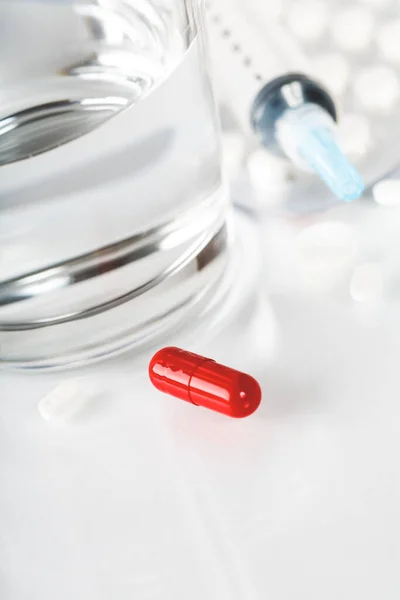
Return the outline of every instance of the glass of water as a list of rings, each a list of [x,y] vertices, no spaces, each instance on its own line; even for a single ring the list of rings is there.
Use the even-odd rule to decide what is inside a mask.
[[[208,75],[202,0],[2,0],[0,4],[0,363],[18,367],[52,367],[83,362],[147,342],[160,332],[175,328],[213,297],[225,271],[227,252],[226,219],[227,201],[220,174],[218,122]]]

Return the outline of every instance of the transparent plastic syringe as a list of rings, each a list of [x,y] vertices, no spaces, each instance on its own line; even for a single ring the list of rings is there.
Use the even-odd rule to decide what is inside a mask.
[[[208,0],[207,7],[209,39],[216,83],[220,95],[228,105],[239,125],[245,131],[253,129],[264,146],[270,150],[283,154],[302,170],[314,171],[339,199],[346,201],[356,199],[362,194],[364,187],[361,177],[342,151],[337,140],[337,111],[332,97],[319,83],[308,77],[305,61],[298,51],[288,47],[283,48],[279,37],[280,33],[276,26],[269,27],[261,34],[251,22],[251,2],[244,7],[239,4],[243,0]]]

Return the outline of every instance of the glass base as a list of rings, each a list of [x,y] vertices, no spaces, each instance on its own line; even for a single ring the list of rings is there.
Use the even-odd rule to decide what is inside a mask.
[[[246,217],[235,215],[231,223],[222,227],[199,252],[193,251],[179,267],[150,289],[132,297],[128,294],[106,310],[57,324],[50,324],[26,330],[0,331],[1,347],[0,367],[12,369],[56,369],[81,366],[132,349],[142,351],[164,341],[170,343],[171,338],[190,329],[192,335],[205,335],[227,319],[242,297],[246,297],[246,290],[255,283],[259,253],[255,246],[254,230]],[[136,327],[129,327],[129,322],[136,322]],[[238,274],[238,265],[244,266]],[[161,296],[163,305],[159,306]]]

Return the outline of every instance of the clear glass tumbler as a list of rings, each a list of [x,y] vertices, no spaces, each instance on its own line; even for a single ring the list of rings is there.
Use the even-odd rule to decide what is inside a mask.
[[[140,344],[162,331],[176,327],[214,294],[225,270],[227,241],[225,225],[227,201],[220,174],[218,121],[209,80],[201,0],[4,0],[0,1],[0,363],[18,367],[50,367],[80,363]]]

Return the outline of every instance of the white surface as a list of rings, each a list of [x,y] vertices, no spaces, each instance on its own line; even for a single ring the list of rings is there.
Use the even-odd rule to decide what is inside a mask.
[[[361,71],[354,84],[355,92],[361,102],[369,109],[380,110],[392,108],[399,98],[400,90],[398,79],[394,70],[386,66],[378,66],[374,67],[368,67]]]
[[[338,13],[332,23],[332,33],[335,43],[342,49],[350,51],[361,51],[366,50],[372,39],[374,26],[374,19],[372,14],[367,8],[351,6]]]
[[[322,54],[319,53],[312,62],[312,68],[313,72],[318,79],[322,83],[333,93],[339,97],[345,90],[349,79],[350,71],[350,65],[344,56],[336,52],[330,52]]]
[[[302,290],[312,294],[335,290],[342,280],[344,275],[352,266],[357,255],[357,232],[347,223],[326,220],[321,222],[317,222],[302,228],[293,240],[292,257],[294,264],[295,274],[299,279],[300,286]]]
[[[259,297],[254,308],[251,303],[235,320],[235,325],[204,347],[192,348],[249,371],[259,379],[265,396],[258,412],[247,420],[235,421],[160,394],[149,385],[145,371],[136,375],[129,355],[88,370],[114,392],[99,403],[92,403],[73,421],[58,426],[45,422],[36,411],[39,399],[54,386],[61,376],[0,374],[1,405],[0,422],[0,555],[2,600],[72,600],[149,600],[266,600],[355,600],[399,600],[400,514],[400,469],[399,336],[392,324],[365,327],[354,309],[275,298],[278,331],[265,298]]]
[[[224,173],[228,180],[230,180],[236,176],[242,165],[246,150],[246,138],[239,132],[224,132],[221,139],[222,151],[222,166]]]
[[[372,141],[369,121],[365,116],[356,114],[346,114],[340,119],[339,126],[339,142],[343,151],[355,161],[358,157],[366,153],[370,147]]]
[[[369,5],[376,8],[381,8],[392,2],[392,0],[360,0],[367,5]]]
[[[261,205],[272,205],[279,201],[279,194],[276,193],[282,191],[290,184],[290,178],[293,168],[289,162],[285,159],[275,155],[263,148],[259,148],[250,153],[247,160],[247,170],[249,177],[251,183],[258,195]]]
[[[384,25],[379,32],[377,40],[378,47],[384,58],[396,62],[400,61],[400,46],[399,42],[400,34],[400,19],[394,19],[393,21]]]
[[[288,12],[287,19],[290,29],[300,38],[307,40],[314,40],[322,34],[327,24],[328,11],[325,3],[319,0],[301,0],[294,3]]]
[[[384,294],[384,282],[382,269],[380,263],[370,262],[366,262],[356,267],[353,274],[350,284],[350,294],[354,301],[363,303],[372,304],[382,301]]]

